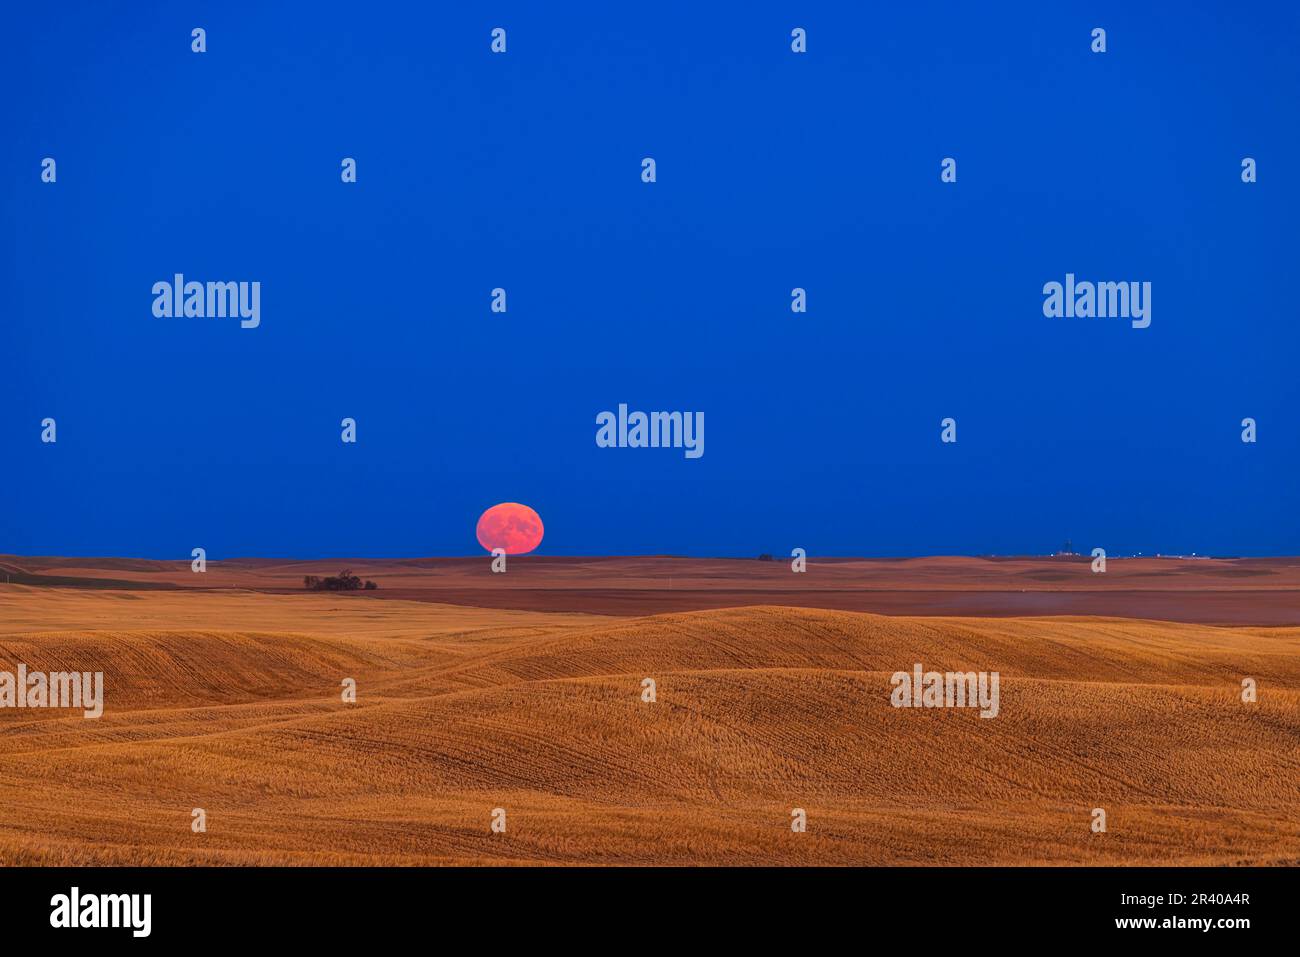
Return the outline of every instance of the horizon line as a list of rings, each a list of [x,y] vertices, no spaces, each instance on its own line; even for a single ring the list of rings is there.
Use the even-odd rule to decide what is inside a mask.
[[[981,553],[938,552],[918,555],[858,555],[805,553],[808,559],[848,561],[910,561],[947,558],[983,559],[1043,559],[1066,558],[1091,559],[1091,552],[1063,552],[1041,553],[1020,552],[1004,553],[985,552]],[[469,554],[440,554],[409,556],[378,556],[334,555],[313,557],[258,555],[239,555],[206,559],[209,564],[246,561],[273,562],[396,562],[481,560],[492,556],[486,552]],[[509,556],[513,561],[527,558],[559,561],[575,561],[637,559],[668,559],[702,561],[781,561],[794,557],[767,553],[752,555],[692,555],[664,552],[555,555],[530,553]],[[1160,552],[1108,553],[1106,559],[1251,560],[1300,559],[1300,553],[1274,553],[1257,555]],[[144,555],[0,553],[0,559],[65,559],[154,561],[159,562],[190,562],[194,556],[157,557]]]

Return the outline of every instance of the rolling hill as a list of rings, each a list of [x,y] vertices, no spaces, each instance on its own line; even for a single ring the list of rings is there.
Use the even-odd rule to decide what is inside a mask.
[[[1225,627],[1128,619],[1050,618],[906,618],[830,610],[759,606],[627,618],[473,608],[416,601],[224,591],[67,589],[0,584],[0,669],[103,670],[106,690],[103,718],[47,709],[0,709],[0,863],[782,864],[1297,863],[1300,850],[1300,628]],[[992,720],[966,709],[901,709],[890,706],[890,675],[918,661],[927,669],[1000,672],[1000,714]],[[1241,702],[1241,679],[1259,682],[1258,703]],[[504,834],[488,828],[494,807],[507,810]],[[1091,811],[1106,809],[1107,832],[1091,832]],[[791,832],[793,808],[807,811],[807,832]],[[191,831],[193,808],[206,810],[207,833]],[[356,680],[356,704],[339,697],[344,678]],[[656,702],[640,699],[645,676],[656,680]]]

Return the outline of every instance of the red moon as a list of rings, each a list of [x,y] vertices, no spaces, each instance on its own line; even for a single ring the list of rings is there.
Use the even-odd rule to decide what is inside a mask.
[[[544,531],[543,524],[538,513],[528,506],[513,502],[498,504],[486,510],[478,520],[476,531],[478,541],[489,552],[497,548],[503,549],[507,555],[521,555],[536,549],[542,540]]]

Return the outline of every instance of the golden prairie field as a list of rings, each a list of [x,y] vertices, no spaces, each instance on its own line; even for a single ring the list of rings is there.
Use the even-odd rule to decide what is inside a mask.
[[[768,605],[625,616],[469,606],[363,595],[265,593],[238,586],[208,590],[56,587],[0,583],[0,669],[104,671],[105,714],[91,721],[75,710],[0,708],[0,864],[1263,864],[1300,863],[1300,627],[1227,626],[1100,617],[914,617]],[[890,706],[890,675],[916,663],[935,670],[1000,672],[1000,714],[987,720],[971,709],[901,709]],[[1242,678],[1258,681],[1258,702],[1241,702]],[[807,832],[791,831],[791,809],[806,810]],[[1108,830],[1093,834],[1091,811],[1105,808]],[[191,831],[193,808],[206,810],[206,833]],[[505,833],[489,829],[494,808],[506,809]],[[344,678],[356,679],[357,702],[340,697]],[[656,702],[641,700],[645,676],[656,680]]]

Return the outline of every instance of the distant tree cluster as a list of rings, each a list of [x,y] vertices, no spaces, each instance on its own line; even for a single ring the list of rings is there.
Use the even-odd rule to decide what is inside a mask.
[[[336,576],[321,577],[310,575],[304,576],[304,585],[308,590],[325,591],[373,590],[378,588],[376,583],[370,580],[363,581],[359,576],[353,575],[351,569],[345,569]]]

